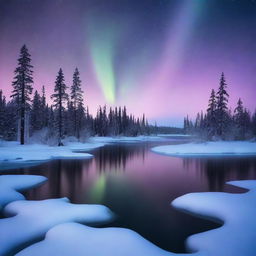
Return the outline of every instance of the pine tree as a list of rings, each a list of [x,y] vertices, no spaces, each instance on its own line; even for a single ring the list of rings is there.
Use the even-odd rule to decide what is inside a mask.
[[[217,121],[217,132],[219,136],[223,137],[225,132],[227,128],[228,122],[228,107],[227,107],[229,95],[226,90],[227,86],[225,78],[224,73],[221,74],[220,85],[217,94],[217,109],[216,113]]]
[[[18,108],[17,101],[13,99],[6,104],[5,121],[6,119],[5,125],[5,129],[4,138],[8,140],[17,140],[18,124],[18,114],[17,112]]]
[[[238,139],[242,139],[243,135],[243,125],[244,127],[243,121],[244,109],[242,99],[241,101],[240,97],[237,103],[237,106],[234,111],[234,115],[233,118],[236,129],[236,134],[235,134]]]
[[[45,88],[46,87],[42,86],[42,94],[41,99],[42,115],[42,125],[43,127],[47,127],[48,125],[48,116],[49,108],[46,102],[46,97]]]
[[[12,94],[11,96],[17,101],[20,121],[20,144],[24,145],[25,141],[25,119],[26,113],[28,110],[30,106],[30,96],[32,93],[33,87],[32,89],[33,83],[33,76],[32,78],[33,73],[32,69],[33,67],[31,64],[31,57],[25,44],[23,46],[20,51],[20,55],[18,59],[18,67],[15,69],[14,74],[15,72],[14,80],[12,84],[13,88]]]
[[[36,89],[33,100],[32,101],[31,118],[30,117],[32,132],[37,131],[41,129],[42,129],[43,125],[42,114],[43,114],[42,105],[41,97],[38,92]]]
[[[128,119],[126,107],[124,106],[122,113],[122,129],[124,133],[125,134],[129,135],[128,134],[129,132],[128,129]]]
[[[244,110],[243,117],[243,130],[242,139],[245,139],[250,135],[251,131],[251,125],[252,127],[251,119],[251,115],[249,111],[245,108]]]
[[[6,117],[6,100],[4,96],[3,97],[3,93],[1,89],[0,92],[0,139],[4,139],[5,138],[6,128],[7,128],[6,125],[6,120],[7,122]]]
[[[51,98],[52,98],[54,102],[54,106],[58,113],[57,117],[58,135],[58,146],[62,146],[63,145],[62,141],[63,135],[63,113],[65,109],[64,105],[67,101],[68,99],[68,95],[66,92],[67,87],[65,83],[64,75],[62,70],[60,67],[55,83],[54,94],[52,94]]]
[[[215,91],[213,88],[212,90],[209,101],[207,111],[206,119],[207,135],[210,140],[216,133],[216,111],[217,107]]]
[[[216,90],[212,89],[208,105],[207,114],[210,115],[214,115],[215,112],[217,107],[216,100],[215,91]]]
[[[71,87],[71,100],[73,104],[74,112],[74,125],[75,135],[78,139],[80,136],[80,134],[82,119],[84,115],[83,98],[83,92],[81,86],[80,74],[79,73],[78,68],[76,68],[74,73],[73,76],[73,83]]]
[[[241,125],[242,120],[244,111],[243,103],[241,99],[239,97],[238,103],[237,101],[237,106],[234,111],[235,115],[234,116],[235,122],[239,125]]]
[[[252,132],[255,137],[256,135],[256,111],[255,111],[252,116]]]

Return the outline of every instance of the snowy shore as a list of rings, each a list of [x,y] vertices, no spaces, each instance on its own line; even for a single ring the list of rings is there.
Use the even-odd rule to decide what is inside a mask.
[[[93,137],[89,138],[87,142],[83,143],[74,141],[68,139],[64,141],[64,146],[60,147],[55,146],[51,146],[40,144],[31,144],[21,145],[16,141],[0,141],[0,170],[11,168],[16,168],[20,166],[27,165],[34,165],[46,161],[53,159],[88,159],[93,157],[93,155],[86,152],[97,148],[102,147],[107,144],[112,143],[135,143],[149,141],[159,141],[164,140],[160,137],[156,136],[149,136],[127,137],[121,136],[123,137]]]
[[[2,142],[0,146],[0,170],[1,168],[1,164],[6,165],[6,163],[20,163],[30,161],[38,161],[40,162],[52,159],[60,159],[77,158],[81,159],[94,157],[90,154],[86,153],[77,153],[73,152],[70,146],[58,147],[52,147],[45,145],[35,144],[21,145],[17,142]]]
[[[0,212],[4,206],[13,201],[20,200],[25,200],[25,197],[18,191],[22,191],[30,189],[38,186],[46,182],[47,178],[42,176],[34,175],[0,175]]]
[[[216,142],[194,143],[181,144],[177,145],[169,145],[159,146],[152,148],[153,152],[165,155],[176,156],[203,156],[207,155],[211,156],[226,155],[232,155],[236,156],[243,155],[256,155],[256,143],[247,141],[220,141]]]
[[[18,214],[16,219],[10,218],[2,220],[2,228],[6,224],[7,230],[10,225],[18,226],[12,236],[3,236],[5,239],[5,251],[11,250],[12,244],[18,245],[33,239],[33,235],[25,230],[23,224],[25,219],[28,226],[32,219],[37,224],[39,219],[45,223],[43,227],[34,223],[32,227],[34,236],[38,237],[46,233],[45,239],[37,243],[34,243],[18,253],[19,256],[42,255],[59,255],[66,256],[75,255],[79,256],[86,255],[113,256],[111,255],[124,256],[136,255],[159,256],[191,255],[196,256],[228,256],[226,255],[239,256],[243,255],[250,256],[254,256],[256,248],[254,241],[256,237],[254,216],[256,201],[256,180],[249,180],[247,181],[237,181],[229,182],[230,185],[248,189],[247,193],[236,194],[215,192],[192,193],[179,197],[172,202],[172,206],[180,210],[185,211],[194,215],[203,216],[210,219],[219,219],[224,222],[222,227],[190,236],[186,242],[189,251],[194,253],[178,254],[166,251],[158,247],[145,239],[137,233],[131,230],[122,228],[95,228],[82,225],[76,223],[88,221],[88,209],[93,219],[94,213],[99,221],[111,220],[111,214],[110,210],[101,206],[86,205],[74,206],[64,199],[54,199],[39,201],[18,201],[10,204],[4,209],[9,215]],[[69,210],[63,215],[56,214],[53,221],[44,215],[52,217],[52,213],[57,212],[62,208],[66,208]],[[44,213],[41,216],[42,209]]]

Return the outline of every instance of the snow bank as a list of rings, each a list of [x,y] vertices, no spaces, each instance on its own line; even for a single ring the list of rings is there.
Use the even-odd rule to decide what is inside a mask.
[[[87,143],[75,142],[68,142],[64,145],[67,147],[72,151],[77,152],[81,152],[90,151],[97,148],[102,147],[106,145],[106,143],[94,142]]]
[[[239,181],[229,182],[227,183],[233,185],[251,190],[249,192],[240,194],[220,193],[213,192],[199,193],[193,193],[182,196],[174,200],[172,204],[175,208],[194,214],[204,216],[210,219],[218,219],[223,221],[224,225],[220,228],[194,235],[189,237],[187,241],[188,248],[194,251],[199,251],[200,255],[215,256],[226,256],[230,255],[235,256],[255,256],[256,248],[255,239],[256,241],[256,223],[255,219],[256,207],[256,180],[251,180],[247,181]]]
[[[167,256],[176,255],[163,250],[154,245],[135,232],[131,230],[120,228],[94,228],[81,225],[68,223],[66,224],[59,225],[52,229],[47,233],[44,241],[35,244],[18,253],[17,256],[30,256],[35,255],[40,256],[51,255],[72,256],[70,255],[83,256],[87,255],[90,256],[156,256]]]
[[[81,159],[94,157],[90,153],[81,153],[83,152],[90,151],[96,148],[102,147],[108,143],[128,142],[130,143],[134,142],[153,141],[158,141],[163,139],[157,136],[139,136],[137,137],[93,137],[88,140],[88,142],[83,143],[72,140],[67,139],[63,140],[65,145],[61,147],[44,145],[42,144],[31,144],[21,145],[17,142],[11,141],[12,142],[2,141],[0,143],[0,170],[15,168],[22,166],[32,166],[44,161],[52,159],[63,159],[76,158]]]
[[[51,147],[46,145],[33,144],[23,145],[19,145],[18,142],[5,142],[1,143],[0,150],[0,169],[6,168],[6,162],[15,163],[23,163],[27,161],[40,161],[38,162],[45,161],[51,159],[60,159],[77,158],[81,159],[94,157],[90,154],[86,153],[76,153],[72,152],[72,146],[55,147]]]
[[[162,137],[167,137],[165,136],[170,137],[182,137],[180,138],[185,137],[185,138],[194,137],[192,135],[184,134],[157,134],[157,136]]]
[[[102,228],[98,229],[71,223],[62,224],[55,227],[48,232],[44,240],[29,247],[17,254],[19,256],[27,256],[38,255],[36,256],[53,255],[69,256],[71,255],[82,256],[86,255],[91,256],[95,255],[100,256],[129,256],[134,255],[145,256],[172,256],[176,255],[183,256],[187,255],[200,256],[255,256],[256,248],[255,240],[256,238],[256,223],[255,219],[256,199],[256,181],[236,181],[228,183],[230,184],[251,190],[247,193],[237,194],[209,192],[205,193],[193,193],[182,196],[174,200],[171,204],[177,209],[201,216],[211,219],[218,219],[224,222],[224,225],[220,228],[197,234],[190,236],[187,241],[187,247],[195,253],[177,254],[165,251],[159,248],[148,241],[135,232],[127,229],[119,228]]]
[[[121,143],[119,142],[126,143],[142,142],[151,141],[160,141],[164,139],[158,136],[143,136],[131,137],[121,136],[117,136],[115,137],[92,137],[88,140],[89,142],[98,143]]]
[[[228,141],[226,142],[216,142],[196,143],[192,143],[175,145],[171,145],[159,146],[152,148],[153,152],[162,154],[166,155],[177,156],[183,156],[206,155],[256,155],[256,142],[240,141]]]
[[[100,205],[81,205],[71,204],[67,198],[60,199],[52,199],[40,201],[16,201],[9,204],[4,208],[4,215],[10,218],[0,219],[0,240],[1,244],[0,249],[0,255],[4,255],[11,252],[15,248],[21,247],[28,243],[42,238],[48,230],[57,225],[63,223],[69,222],[88,223],[86,224],[95,223],[104,223],[112,219],[113,215],[107,207]],[[73,239],[77,239],[74,235]]]
[[[0,212],[4,206],[9,203],[13,201],[20,200],[25,200],[24,196],[20,193],[17,191],[22,191],[31,188],[35,187],[45,182],[47,179],[46,177],[34,175],[1,175],[0,178]]]

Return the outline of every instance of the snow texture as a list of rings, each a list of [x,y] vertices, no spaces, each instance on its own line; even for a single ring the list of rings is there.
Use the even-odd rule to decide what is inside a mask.
[[[78,153],[72,152],[72,146],[55,147],[51,147],[46,145],[33,144],[23,145],[19,145],[18,142],[2,142],[0,146],[0,169],[6,169],[6,164],[7,162],[11,164],[15,163],[16,164],[21,163],[23,164],[29,161],[30,165],[34,160],[39,162],[46,161],[52,159],[63,159],[76,158],[81,159],[94,157],[90,154],[86,153]]]
[[[91,137],[89,140],[89,142],[98,143],[131,143],[138,142],[155,141],[160,141],[164,139],[158,136],[141,136],[131,137],[121,136],[117,136],[115,137]]]
[[[69,141],[69,139],[64,140],[65,145],[61,147],[44,145],[42,144],[31,144],[21,145],[16,141],[6,142],[8,141],[1,141],[0,146],[0,170],[3,170],[36,165],[42,162],[53,159],[75,159],[73,158],[81,159],[92,158],[94,155],[85,152],[90,151],[96,148],[102,147],[109,143],[115,143],[124,142],[128,143],[150,141],[161,141],[162,138],[155,136],[140,136],[136,137],[93,137],[88,140],[88,142],[83,143],[75,141]]]
[[[120,228],[94,228],[81,225],[68,223],[66,224],[59,225],[49,231],[46,236],[46,239],[29,247],[17,254],[17,256],[26,256],[35,255],[40,256],[50,255],[72,256],[70,255],[83,256],[87,255],[90,256],[133,256],[168,256],[175,255],[159,248],[145,239],[135,232],[131,230]]]
[[[97,148],[105,146],[106,143],[94,142],[89,142],[91,143],[85,142],[87,143],[75,142],[68,142],[65,144],[71,151],[76,152],[84,152],[93,150]]]
[[[255,256],[256,250],[256,223],[255,219],[256,207],[256,180],[250,180],[246,181],[238,181],[228,182],[228,184],[247,189],[250,189],[248,193],[234,194],[218,192],[193,193],[182,196],[176,199],[171,204],[176,208],[184,211],[211,219],[218,219],[225,223],[222,227],[212,230],[191,236],[188,238],[187,243],[188,248],[193,251],[200,251],[199,255],[216,256]]]
[[[244,155],[256,155],[256,143],[247,141],[228,141],[224,142],[220,141],[218,142],[195,143],[182,144],[176,145],[171,145],[159,146],[152,148],[152,152],[173,156],[181,156],[210,155],[239,155],[237,156]]]
[[[148,241],[135,232],[130,230],[119,228],[104,228],[100,229],[69,223],[59,225],[50,230],[46,235],[46,239],[21,251],[17,256],[48,255],[54,255],[69,256],[73,255],[80,256],[84,255],[95,256],[128,256],[132,255],[163,256],[185,255],[202,256],[255,256],[256,248],[255,240],[256,238],[256,224],[255,220],[256,198],[256,181],[234,181],[229,184],[244,188],[251,190],[247,193],[235,194],[214,192],[198,193],[193,193],[182,196],[174,200],[171,204],[177,209],[206,218],[218,220],[224,222],[223,226],[217,229],[190,236],[187,241],[187,245],[190,251],[195,253],[177,254],[165,251],[159,248]]]
[[[90,224],[104,223],[113,219],[113,215],[107,207],[100,205],[81,205],[71,204],[67,198],[62,198],[60,199],[51,199],[39,201],[16,201],[9,204],[4,208],[4,215],[9,218],[0,219],[0,240],[1,244],[0,249],[0,255],[5,255],[16,248],[22,248],[24,245],[42,238],[48,230],[61,223],[74,222]],[[74,235],[73,239],[77,239]]]
[[[0,212],[4,206],[13,201],[20,200],[25,200],[24,196],[20,193],[17,191],[21,191],[29,189],[37,186],[43,183],[48,179],[42,176],[32,175],[1,175],[0,178]]]

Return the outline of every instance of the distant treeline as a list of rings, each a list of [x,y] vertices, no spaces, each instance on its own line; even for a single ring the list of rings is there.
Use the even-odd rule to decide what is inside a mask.
[[[224,140],[245,140],[253,138],[256,136],[256,111],[252,115],[249,110],[245,108],[241,99],[239,97],[236,108],[232,111],[228,106],[229,95],[227,91],[227,86],[224,74],[223,72],[220,79],[220,84],[217,93],[212,89],[208,105],[206,112],[201,111],[201,113],[198,113],[194,122],[188,116],[184,118],[184,129],[185,133],[190,134],[194,134],[204,139],[211,140],[221,139]]]
[[[82,83],[78,69],[76,68],[73,75],[73,82],[68,93],[62,69],[58,72],[55,83],[54,92],[51,97],[53,101],[52,105],[47,104],[44,85],[40,94],[36,89],[31,100],[33,89],[33,67],[31,64],[31,57],[25,44],[21,49],[17,67],[14,72],[12,98],[8,103],[0,90],[0,138],[8,140],[19,140],[23,145],[27,139],[32,136],[40,138],[40,140],[46,142],[50,140],[55,141],[58,145],[62,145],[63,138],[67,136],[74,136],[79,139],[96,135],[100,136],[117,135],[136,136],[142,134],[149,134],[157,132],[156,126],[149,125],[145,116],[137,117],[127,113],[126,107],[110,108],[107,110],[106,106],[99,107],[95,118],[91,115],[88,108],[84,106],[84,100],[82,88]]]

